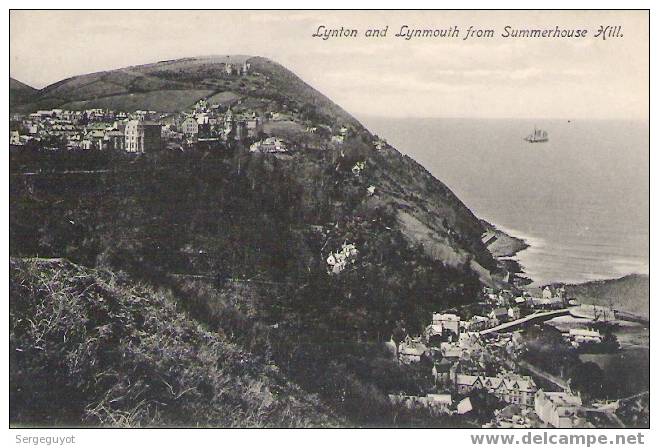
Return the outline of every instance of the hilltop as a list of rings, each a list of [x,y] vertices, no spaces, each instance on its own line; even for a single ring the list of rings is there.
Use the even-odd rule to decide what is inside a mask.
[[[649,314],[650,280],[648,275],[636,274],[632,274],[617,279],[613,279],[593,281],[580,284],[565,285],[567,296],[574,297],[582,303],[606,306],[610,305],[617,309],[649,318]]]
[[[202,98],[208,99],[211,103],[224,101],[228,93],[234,100],[251,98],[260,100],[261,104],[286,98],[295,99],[298,107],[309,103],[321,113],[335,116],[346,122],[356,123],[355,119],[282,66],[265,58],[231,55],[188,58],[166,61],[71,77],[45,87],[32,96],[15,100],[15,110],[19,112],[33,112],[39,109],[58,108],[77,110],[93,108],[107,108],[129,112],[140,109],[167,112],[176,112],[186,109]],[[226,63],[239,65],[248,62],[253,68],[250,75],[244,78],[234,78],[223,75]]]
[[[38,91],[38,90],[13,78],[10,77],[9,81],[9,85],[10,109],[17,105],[25,103],[31,101],[33,97]]]

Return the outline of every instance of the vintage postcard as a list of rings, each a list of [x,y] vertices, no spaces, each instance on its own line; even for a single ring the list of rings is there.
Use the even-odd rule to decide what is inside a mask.
[[[650,289],[649,10],[207,10],[13,10],[9,12],[9,427],[26,428],[463,428],[465,445],[492,443],[491,434],[513,434],[501,444],[543,444],[555,429],[611,429],[597,444],[644,444],[642,430],[650,427]],[[32,444],[30,432],[22,431],[15,444]]]

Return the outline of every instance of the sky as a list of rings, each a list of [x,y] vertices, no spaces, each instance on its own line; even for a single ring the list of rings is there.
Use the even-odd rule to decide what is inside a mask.
[[[634,11],[10,11],[10,76],[37,89],[71,76],[176,58],[207,55],[242,54],[265,56],[279,62],[355,116],[422,117],[633,119],[647,120],[649,108],[649,33],[647,12]],[[587,38],[502,38],[506,25],[514,29],[588,29]],[[413,29],[444,29],[455,26],[461,31],[458,38],[415,38],[408,40],[394,36],[404,24]],[[358,29],[358,37],[324,39],[311,36],[321,27]],[[594,37],[600,25],[621,26],[622,37],[602,39]],[[494,30],[494,37],[464,37],[468,27]],[[367,29],[383,29],[388,26],[386,38],[364,37]]]

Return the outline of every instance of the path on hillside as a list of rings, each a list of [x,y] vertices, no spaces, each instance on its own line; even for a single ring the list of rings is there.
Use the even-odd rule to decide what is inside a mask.
[[[532,374],[542,378],[550,382],[565,391],[569,390],[569,387],[566,381],[544,370],[525,361],[517,361],[519,367],[523,368],[531,372]]]

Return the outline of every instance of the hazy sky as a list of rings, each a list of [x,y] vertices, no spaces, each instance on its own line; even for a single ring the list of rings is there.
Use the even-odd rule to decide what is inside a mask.
[[[331,12],[148,12],[12,11],[10,18],[10,76],[38,88],[70,76],[173,58],[217,54],[245,54],[266,56],[283,64],[354,115],[552,118],[618,118],[647,119],[649,82],[648,21],[647,12],[521,12],[517,11]],[[540,38],[534,39],[513,39],[500,36],[507,24],[513,29],[541,28],[588,29],[585,39]],[[407,41],[394,36],[403,24],[413,28],[445,29],[456,25],[462,34],[457,38],[418,38]],[[357,28],[359,37],[323,40],[312,36],[321,24],[329,28]],[[623,37],[604,40],[593,37],[600,25],[621,25]],[[469,26],[493,30],[496,37],[462,40]],[[387,38],[364,38],[363,33],[370,28],[383,28],[388,25]]]

